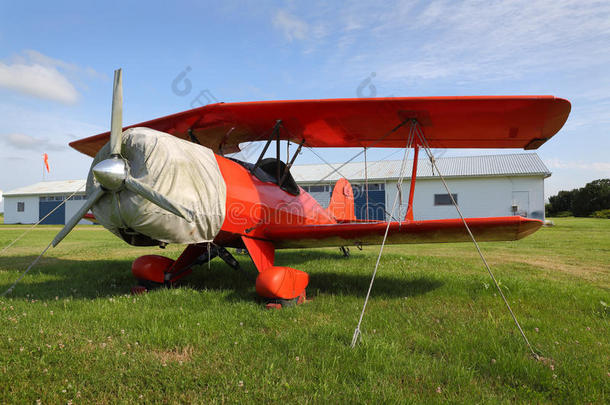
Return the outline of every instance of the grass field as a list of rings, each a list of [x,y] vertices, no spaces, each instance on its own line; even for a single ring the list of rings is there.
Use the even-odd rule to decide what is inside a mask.
[[[239,256],[244,272],[235,272],[218,259],[198,269],[180,288],[131,297],[131,261],[142,254],[161,253],[177,258],[180,246],[163,250],[130,247],[98,226],[79,226],[57,249],[52,249],[9,295],[0,299],[0,403],[92,403],[138,402],[393,403],[489,402],[582,403],[607,403],[610,399],[610,220],[563,218],[520,242],[485,243],[481,245],[527,335],[545,360],[536,362],[530,355],[475,252],[470,244],[390,246],[383,258],[363,325],[363,340],[354,350],[349,347],[379,248],[352,249],[352,258],[342,259],[337,249],[278,252],[276,262],[309,272],[308,304],[278,311],[265,311],[254,290],[255,269],[246,256]],[[6,290],[60,228],[40,226],[0,256],[0,291]],[[27,227],[5,225],[0,227],[0,249],[17,238]]]

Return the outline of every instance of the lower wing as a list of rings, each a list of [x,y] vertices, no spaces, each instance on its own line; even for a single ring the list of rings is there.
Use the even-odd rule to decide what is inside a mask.
[[[301,248],[324,247],[359,245],[381,245],[388,222],[364,223],[357,222],[323,225],[308,225],[304,226],[292,225],[273,226],[265,229],[265,237],[274,243],[275,248]],[[471,240],[461,219],[450,219],[398,222],[390,222],[386,244],[436,243],[443,242],[462,242]],[[542,221],[515,216],[508,217],[480,218],[469,218],[465,220],[477,241],[506,241],[520,239],[538,230],[542,225]]]

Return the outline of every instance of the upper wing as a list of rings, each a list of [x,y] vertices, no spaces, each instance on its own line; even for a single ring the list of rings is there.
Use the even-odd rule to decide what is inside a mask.
[[[282,120],[281,139],[297,142],[305,141],[309,147],[405,147],[409,126],[392,131],[398,125],[410,118],[418,119],[431,148],[514,148],[535,149],[559,131],[567,119],[571,108],[569,101],[551,96],[473,96],[468,97],[378,98],[276,101],[213,104],[131,126],[143,126],[172,134],[183,139],[192,140],[191,135],[200,143],[219,153],[238,152],[240,143],[268,139],[277,120]],[[108,141],[109,132],[69,143],[78,151],[93,156]]]
[[[308,225],[304,226],[294,225],[271,226],[265,229],[265,237],[272,242],[275,248],[304,248],[338,246],[369,245],[376,245],[381,244],[388,222],[376,223],[352,223],[321,225]],[[439,242],[462,242],[471,240],[461,219],[449,219],[400,222],[391,222],[386,244],[432,243]],[[542,225],[542,221],[515,216],[508,217],[482,218],[470,218],[466,220],[473,234],[478,241],[503,241],[520,239],[538,230]]]

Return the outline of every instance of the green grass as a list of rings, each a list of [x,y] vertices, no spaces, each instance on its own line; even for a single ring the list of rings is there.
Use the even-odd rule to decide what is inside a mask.
[[[471,244],[390,246],[384,255],[363,325],[363,341],[353,350],[349,348],[379,248],[352,249],[352,258],[342,259],[337,249],[278,251],[276,263],[307,271],[311,278],[308,293],[311,303],[274,312],[264,310],[254,291],[255,269],[246,256],[239,256],[244,272],[235,272],[218,260],[199,268],[180,288],[153,292],[135,297],[128,295],[133,282],[130,271],[131,261],[142,254],[159,253],[177,257],[181,247],[172,245],[166,251],[130,247],[98,226],[80,226],[57,248],[51,250],[9,296],[0,298],[0,403],[67,403],[163,402],[368,403],[516,402],[553,403],[608,403],[610,380],[610,323],[610,220],[562,218],[523,241],[481,244],[527,335],[546,360],[536,362],[530,355]],[[0,291],[6,290],[60,228],[40,226],[0,256]],[[0,246],[6,246],[27,228],[7,225],[0,227]]]

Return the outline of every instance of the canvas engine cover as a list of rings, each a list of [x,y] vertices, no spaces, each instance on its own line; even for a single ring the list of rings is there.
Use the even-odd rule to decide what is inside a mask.
[[[121,155],[127,160],[130,175],[153,189],[175,203],[181,204],[193,214],[192,223],[161,208],[137,194],[124,188],[115,193],[106,192],[92,208],[93,213],[98,221],[106,228],[130,244],[151,245],[160,242],[170,243],[191,244],[212,241],[219,232],[225,217],[226,195],[226,186],[213,152],[207,148],[152,129],[139,127],[123,131]],[[107,143],[96,155],[91,167],[104,160],[110,158],[110,147]],[[93,184],[97,182],[90,170],[87,181],[87,194],[90,194]],[[149,238],[149,243],[142,242]]]

